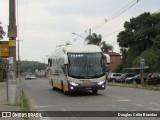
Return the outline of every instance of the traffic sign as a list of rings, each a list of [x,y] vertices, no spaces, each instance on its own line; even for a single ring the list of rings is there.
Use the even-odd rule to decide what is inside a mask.
[[[145,59],[141,58],[140,61],[140,67],[145,67]]]
[[[9,56],[9,42],[7,41],[0,41],[0,57],[3,58],[8,58]]]

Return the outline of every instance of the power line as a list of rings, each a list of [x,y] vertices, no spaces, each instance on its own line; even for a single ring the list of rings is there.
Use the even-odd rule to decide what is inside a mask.
[[[21,8],[20,10],[19,5],[20,4],[22,4],[20,2],[22,1],[16,0],[17,2],[16,8],[17,6],[16,10],[17,8],[17,23],[18,29],[17,28],[18,31],[17,36],[18,38],[22,37],[20,36],[23,31],[23,36],[25,36],[26,23],[27,15],[28,4],[28,0],[25,0],[24,4],[25,2],[25,7]],[[21,20],[22,16],[23,15],[24,15],[24,19]],[[23,11],[24,10],[23,14],[21,11]]]
[[[141,0],[133,0],[132,2],[128,4],[116,13],[112,16],[108,18],[108,22],[109,21],[115,18],[123,13],[129,9]]]
[[[27,14],[28,4],[28,0],[26,0],[25,3],[25,11],[24,16],[25,14],[24,18],[25,16],[24,23],[24,37],[25,35],[26,30],[27,18],[28,17]]]
[[[153,13],[157,13],[160,12],[160,9],[155,12]]]
[[[107,19],[104,20],[104,21],[100,23],[96,26],[90,29],[94,30],[97,29],[103,25],[107,23]]]
[[[114,31],[110,33],[103,35],[101,36],[104,37],[111,35],[120,31],[124,30],[125,29],[120,29],[115,31]]]
[[[106,19],[101,23],[90,29],[95,30],[102,26],[108,22],[122,14],[129,9],[139,2],[141,0],[133,0],[131,3],[127,4],[127,5],[117,12],[112,16],[107,19]]]
[[[105,17],[104,21],[98,24],[94,27],[91,28],[92,31],[98,29],[99,28],[108,22],[112,20],[122,14],[126,11],[132,7],[141,0],[134,0],[128,4],[121,9],[113,15],[107,19]],[[81,38],[79,37],[78,37],[73,40],[77,40]],[[87,34],[85,33],[82,35],[80,36],[83,36],[85,34]],[[112,34],[114,33],[110,33],[108,34]],[[116,32],[115,30],[114,34]],[[106,36],[108,35],[103,35]]]

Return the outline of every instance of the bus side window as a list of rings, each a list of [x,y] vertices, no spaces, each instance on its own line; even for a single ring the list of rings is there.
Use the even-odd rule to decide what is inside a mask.
[[[68,65],[64,65],[62,68],[65,75],[67,75],[68,72],[66,71],[68,71],[67,66]]]
[[[102,66],[104,71],[106,71],[106,67],[107,63],[106,61],[107,61],[105,56],[103,54],[102,59]]]

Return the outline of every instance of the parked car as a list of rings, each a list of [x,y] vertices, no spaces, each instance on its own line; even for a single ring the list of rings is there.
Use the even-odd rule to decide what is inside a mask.
[[[121,82],[125,82],[125,79],[129,77],[132,77],[138,75],[135,73],[126,73],[122,74],[121,78]]]
[[[134,83],[141,84],[141,74],[137,74],[139,75],[136,75],[132,77],[127,77],[125,80],[126,83]],[[149,74],[145,73],[143,75],[144,83],[146,81],[147,77],[147,75]]]
[[[147,77],[146,83],[149,84],[155,85],[160,84],[160,73],[150,73]]]
[[[36,76],[35,75],[31,75],[31,79],[36,79]]]
[[[108,73],[107,75],[107,79],[110,83],[111,77],[113,74],[114,73]]]
[[[108,81],[111,82],[112,81],[117,82],[116,79],[120,77],[122,74],[123,73],[109,73],[108,77]]]
[[[122,74],[118,77],[116,77],[115,81],[118,82],[123,83],[125,78],[126,73],[125,75],[124,73]]]
[[[113,79],[115,82],[123,83],[123,80],[124,74],[120,73],[122,74],[118,74],[120,75],[116,77]]]
[[[31,76],[30,75],[26,75],[25,78],[25,80],[31,80]]]

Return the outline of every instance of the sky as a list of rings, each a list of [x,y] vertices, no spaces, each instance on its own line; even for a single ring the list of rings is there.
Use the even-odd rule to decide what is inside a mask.
[[[84,44],[84,38],[89,35],[89,29],[91,29],[91,33],[95,33],[98,35],[102,35],[102,41],[106,41],[107,44],[111,44],[114,48],[113,52],[119,52],[119,47],[117,43],[117,37],[118,33],[124,29],[123,26],[125,22],[145,12],[153,13],[160,10],[160,0],[141,0],[125,11],[125,9],[129,7],[132,3],[136,2],[138,0],[16,0],[16,21],[18,31],[18,35],[16,39],[19,40],[20,48],[20,60],[38,61],[47,63],[47,58],[50,54],[56,50],[59,45],[63,45],[67,42],[70,42],[72,44]],[[0,0],[0,18],[1,24],[3,28],[6,33],[8,32],[9,18],[9,0]],[[7,33],[3,40],[4,41],[8,41]],[[124,11],[121,15],[115,16],[120,12],[124,10]],[[117,16],[114,19],[110,19],[114,17]],[[75,35],[71,33],[77,33]]]

